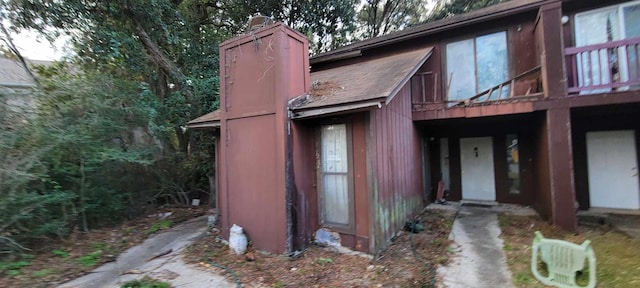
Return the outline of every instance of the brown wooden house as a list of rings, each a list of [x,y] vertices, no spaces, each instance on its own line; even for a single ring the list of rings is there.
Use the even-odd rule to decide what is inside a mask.
[[[382,250],[408,219],[434,200],[439,181],[443,184],[448,200],[488,203],[513,203],[533,206],[544,218],[568,230],[577,229],[576,202],[581,209],[611,209],[622,212],[640,212],[638,161],[640,118],[640,1],[604,1],[514,0],[498,5],[360,42],[309,58],[306,38],[279,23],[221,43],[221,109],[190,122],[190,127],[214,127],[217,134],[219,203],[223,232],[233,224],[242,225],[257,248],[279,253],[291,252],[308,244],[319,227],[339,232],[342,245],[372,254]]]

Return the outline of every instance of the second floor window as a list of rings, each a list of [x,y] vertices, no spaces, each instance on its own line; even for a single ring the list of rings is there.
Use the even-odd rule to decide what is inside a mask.
[[[506,32],[502,31],[473,38],[450,43],[446,45],[446,81],[447,100],[451,101],[468,99],[481,92],[498,85],[508,79],[508,58],[506,36]],[[492,98],[497,98],[497,93],[493,93]]]

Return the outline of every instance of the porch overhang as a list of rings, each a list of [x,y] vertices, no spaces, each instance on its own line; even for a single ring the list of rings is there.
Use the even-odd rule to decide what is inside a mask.
[[[188,122],[187,127],[188,128],[219,128],[220,126],[220,109],[214,111],[199,117],[195,119]]]
[[[332,115],[357,112],[380,108],[390,102],[393,98],[429,58],[433,51],[433,47],[424,48],[367,60],[361,62],[353,63],[311,73],[312,86],[310,93],[301,95],[289,101],[290,119],[298,119],[324,117]]]
[[[368,101],[360,103],[355,103],[330,107],[326,107],[314,109],[306,110],[300,110],[296,112],[292,112],[290,119],[294,119],[298,120],[315,118],[332,116],[344,114],[354,113],[358,112],[365,111],[377,108],[381,108],[384,103],[384,98],[380,99],[381,100]]]

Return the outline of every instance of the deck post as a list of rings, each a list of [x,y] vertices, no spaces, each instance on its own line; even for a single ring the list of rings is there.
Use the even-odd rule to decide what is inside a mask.
[[[546,137],[548,152],[549,186],[552,223],[559,226],[568,231],[576,231],[577,227],[577,221],[575,205],[575,190],[573,166],[573,153],[571,137],[571,120],[570,109],[565,107],[551,109],[547,111],[546,120],[547,132]]]

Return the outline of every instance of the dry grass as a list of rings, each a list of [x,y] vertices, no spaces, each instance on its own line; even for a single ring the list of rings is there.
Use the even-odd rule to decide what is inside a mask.
[[[560,229],[551,225],[537,217],[529,217],[506,215],[500,215],[499,220],[502,232],[501,236],[504,240],[504,248],[516,287],[545,287],[536,280],[530,271],[531,253],[531,245],[535,231],[541,231],[546,238],[556,238],[580,244],[587,239],[591,241],[597,260],[597,287],[640,287],[640,239],[635,239],[605,226],[596,228],[590,227],[580,227],[578,234],[567,233]]]

